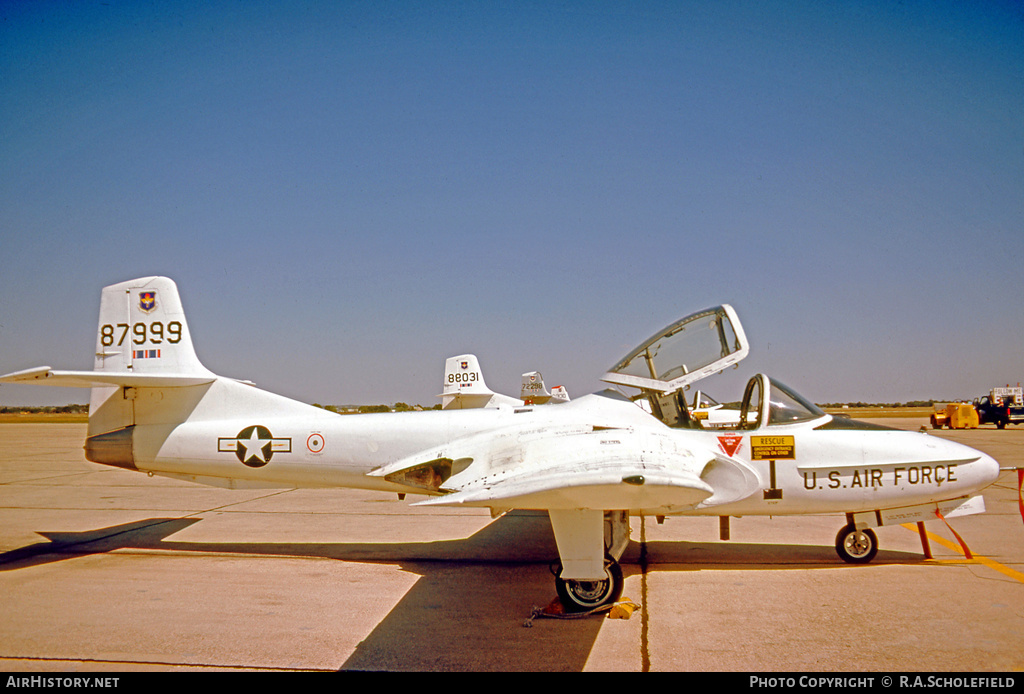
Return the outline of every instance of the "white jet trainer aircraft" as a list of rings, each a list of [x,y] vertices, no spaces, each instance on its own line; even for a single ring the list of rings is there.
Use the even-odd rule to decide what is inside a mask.
[[[58,371],[41,366],[0,377],[0,382],[92,387],[85,455],[92,462],[228,488],[348,487],[430,496],[419,504],[489,508],[494,516],[511,509],[540,509],[549,513],[560,561],[555,588],[566,610],[584,612],[618,600],[624,581],[618,561],[629,542],[629,515],[719,515],[726,538],[728,516],[840,513],[847,518],[835,541],[839,556],[850,563],[870,562],[878,548],[872,527],[984,511],[979,491],[996,480],[1000,467],[989,455],[927,434],[893,430],[828,415],[784,385],[759,374],[748,382],[737,424],[731,429],[704,430],[687,410],[683,388],[744,359],[750,349],[736,314],[728,304],[687,316],[645,341],[603,376],[607,382],[640,390],[633,400],[612,389],[556,404],[531,405],[487,390],[474,357],[464,355],[450,359],[447,410],[342,416],[210,372],[198,361],[175,283],[165,277],[146,277],[106,287],[102,292],[94,371]]]

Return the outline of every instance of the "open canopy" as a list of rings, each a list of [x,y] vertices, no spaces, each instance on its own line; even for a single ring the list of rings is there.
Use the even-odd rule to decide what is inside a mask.
[[[694,313],[671,324],[642,343],[608,371],[602,379],[606,382],[668,394],[735,364],[747,356],[749,347],[744,331],[734,310],[728,304]]]

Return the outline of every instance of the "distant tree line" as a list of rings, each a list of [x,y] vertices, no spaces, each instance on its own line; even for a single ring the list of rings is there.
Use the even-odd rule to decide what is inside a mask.
[[[897,408],[904,407],[913,408],[930,407],[937,403],[953,402],[955,400],[917,400],[901,403],[872,403],[860,402],[826,403],[817,405],[820,407],[827,408],[840,408],[844,407],[855,408],[869,408],[873,407],[880,408]]]
[[[429,407],[418,405],[412,405],[402,402],[398,402],[393,405],[387,405],[383,404],[375,405],[323,405],[319,403],[313,403],[313,406],[340,414],[353,414],[374,413],[418,411],[435,409],[438,410],[442,408],[440,404]]]
[[[89,404],[71,404],[60,406],[0,406],[0,414],[39,413],[68,414],[87,414],[89,411]]]

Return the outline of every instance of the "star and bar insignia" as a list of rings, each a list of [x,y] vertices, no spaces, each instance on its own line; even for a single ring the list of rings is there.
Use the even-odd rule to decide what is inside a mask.
[[[260,425],[252,425],[242,429],[235,437],[224,437],[218,438],[218,452],[234,452],[239,461],[247,466],[255,468],[261,467],[270,462],[274,453],[291,453],[291,438],[278,438],[273,436],[267,427]]]

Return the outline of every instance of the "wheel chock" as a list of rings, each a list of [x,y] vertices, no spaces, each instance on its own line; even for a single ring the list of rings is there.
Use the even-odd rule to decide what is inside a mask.
[[[573,619],[581,619],[605,612],[608,612],[607,619],[629,619],[634,611],[640,607],[627,598],[623,599],[610,605],[605,605],[589,611],[579,612],[567,612],[557,596],[547,607],[543,608],[534,607],[529,617],[524,621],[523,626],[528,628],[533,626],[533,621],[538,618]]]
[[[541,616],[563,616],[567,613],[559,598],[555,597],[541,612]]]
[[[633,603],[627,598],[626,598],[621,601],[613,605],[608,615],[608,619],[624,619],[628,621],[637,607],[637,605]]]

